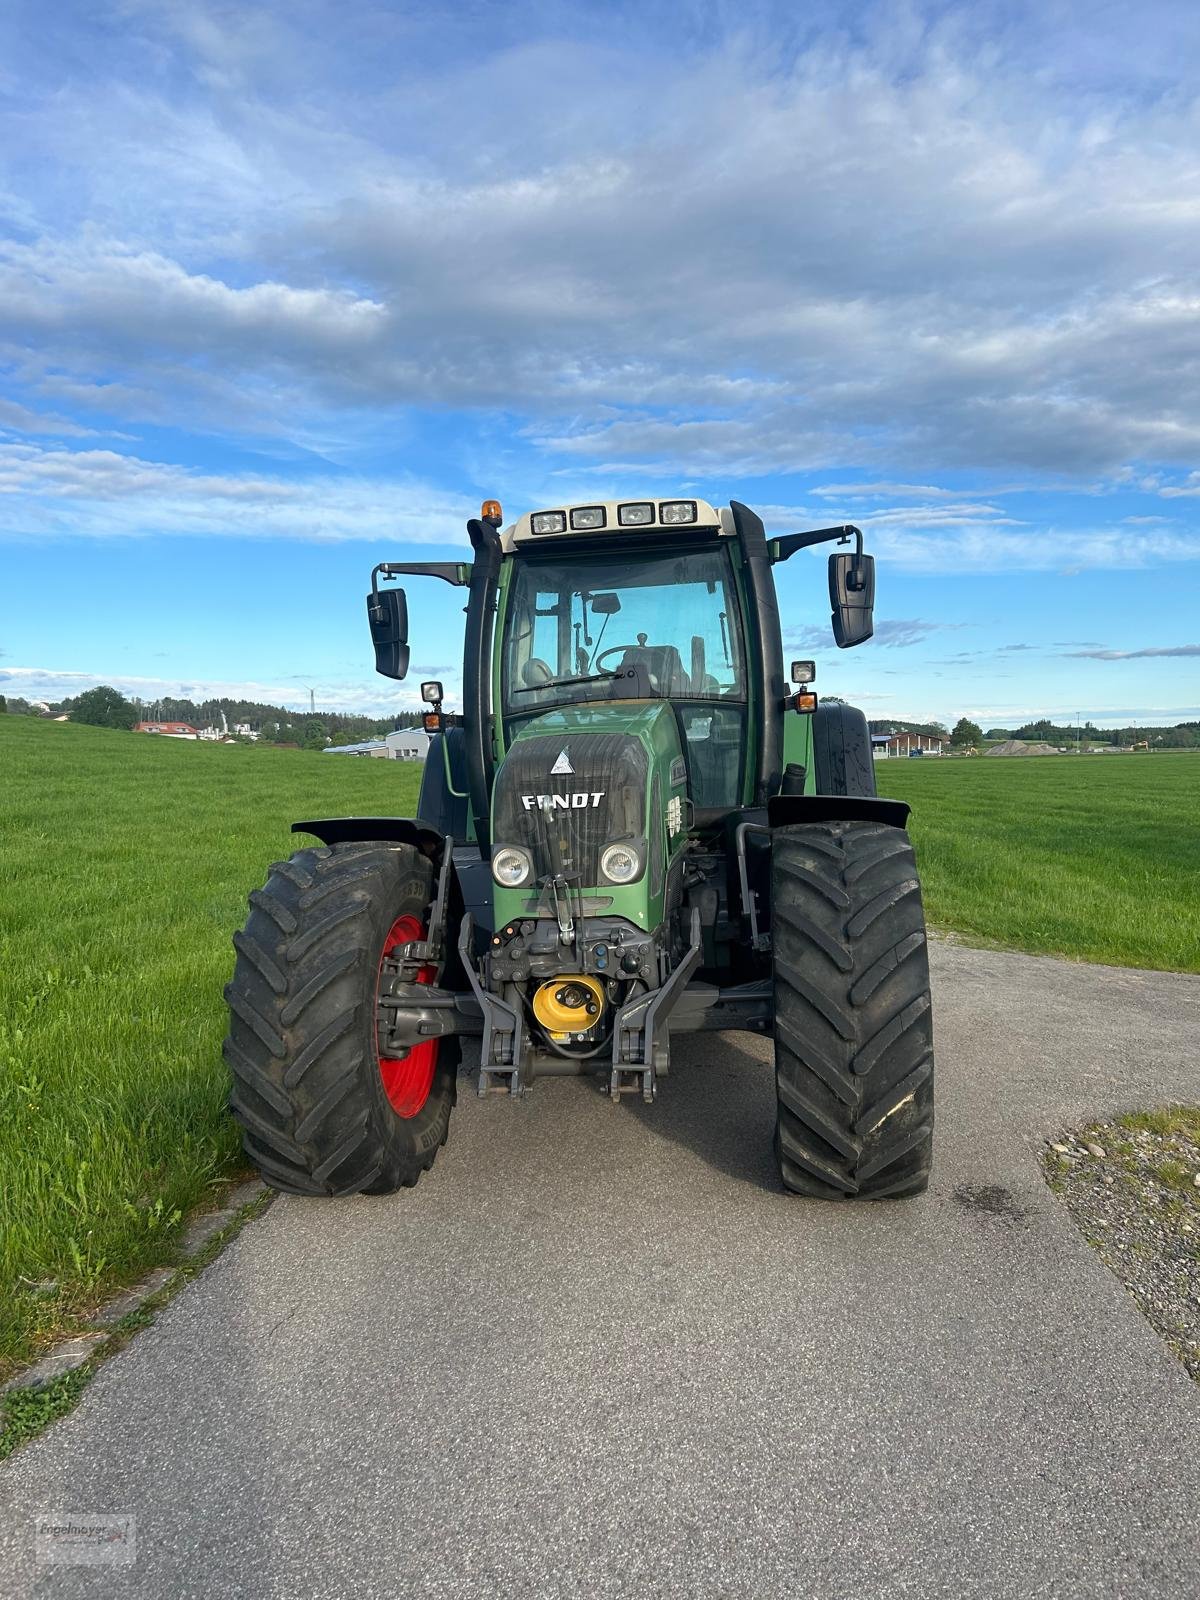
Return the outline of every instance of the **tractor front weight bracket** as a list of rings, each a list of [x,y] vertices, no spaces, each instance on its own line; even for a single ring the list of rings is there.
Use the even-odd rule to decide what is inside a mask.
[[[517,1098],[522,1094],[521,1063],[524,1041],[523,1021],[520,1010],[484,989],[478,976],[474,946],[474,919],[468,912],[462,919],[459,940],[459,954],[482,1015],[482,1032],[478,1094],[505,1093]]]
[[[692,911],[689,949],[660,987],[629,1002],[618,1011],[613,1027],[613,1053],[609,1092],[614,1103],[624,1094],[639,1093],[646,1104],[652,1103],[656,1096],[658,1072],[666,1070],[669,1034],[664,1038],[671,1013],[701,959],[702,940],[699,908],[693,907]]]

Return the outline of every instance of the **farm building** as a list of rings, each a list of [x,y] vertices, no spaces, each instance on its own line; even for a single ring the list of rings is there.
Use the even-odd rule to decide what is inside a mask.
[[[176,738],[197,739],[201,737],[200,730],[187,723],[176,721],[142,721],[135,724],[133,731]]]
[[[346,745],[331,745],[326,747],[322,753],[340,755],[385,758],[388,753],[385,745],[380,740],[370,740]]]
[[[400,729],[388,734],[381,740],[370,740],[343,746],[328,746],[324,753],[417,761],[424,761],[428,750],[429,735],[422,729]]]
[[[389,754],[393,759],[424,761],[427,755],[430,735],[422,729],[399,729],[387,735],[384,741],[388,748]]]
[[[876,759],[891,757],[904,757],[919,751],[924,755],[943,755],[947,741],[941,736],[908,732],[904,730],[872,734],[872,748]]]

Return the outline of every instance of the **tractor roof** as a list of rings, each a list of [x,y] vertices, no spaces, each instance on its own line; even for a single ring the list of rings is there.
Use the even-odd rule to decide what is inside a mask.
[[[723,508],[723,516],[710,502],[695,497],[624,499],[562,505],[526,513],[502,531],[503,551],[570,541],[579,545],[591,537],[604,536],[611,540],[615,534],[633,540],[646,533],[688,536],[702,530],[730,534],[734,531],[729,511]]]

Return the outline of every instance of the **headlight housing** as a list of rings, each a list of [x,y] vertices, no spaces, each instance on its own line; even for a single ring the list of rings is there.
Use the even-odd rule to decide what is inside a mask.
[[[574,508],[570,513],[570,519],[572,530],[591,530],[603,528],[606,523],[606,510],[603,505]]]
[[[655,505],[651,502],[632,502],[623,504],[618,507],[618,523],[622,526],[645,526],[653,523],[655,518]]]
[[[532,513],[530,524],[532,533],[536,535],[561,533],[566,531],[567,522],[566,513],[561,510]]]
[[[491,864],[494,881],[503,888],[520,888],[532,883],[534,875],[533,863],[528,851],[516,846],[497,846],[493,851]]]
[[[600,866],[603,876],[610,882],[616,884],[625,884],[634,881],[640,874],[642,867],[641,854],[635,845],[625,842],[619,842],[607,845],[600,855]]]
[[[692,500],[661,502],[659,509],[660,522],[666,526],[689,524],[697,522],[697,502]]]

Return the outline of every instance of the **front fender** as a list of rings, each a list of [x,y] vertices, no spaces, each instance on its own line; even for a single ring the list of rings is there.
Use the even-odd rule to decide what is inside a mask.
[[[327,846],[350,842],[362,842],[379,840],[411,844],[427,856],[437,856],[443,848],[444,836],[437,828],[421,819],[408,819],[369,817],[343,817],[300,821],[291,824],[291,832],[312,834]]]

